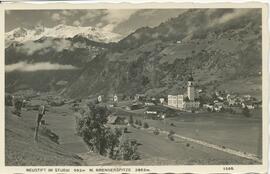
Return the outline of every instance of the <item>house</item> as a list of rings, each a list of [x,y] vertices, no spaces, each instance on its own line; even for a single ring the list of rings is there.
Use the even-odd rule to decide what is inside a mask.
[[[253,104],[255,108],[259,108],[262,107],[262,101],[253,101]]]
[[[157,111],[146,111],[143,113],[148,114],[153,114],[157,115],[158,114]]]
[[[116,94],[113,96],[113,100],[114,102],[118,102],[118,96]]]
[[[246,105],[248,109],[255,109],[255,106],[253,105]]]
[[[107,118],[108,121],[106,122],[109,124],[125,124],[125,120],[124,122],[125,119],[121,117],[113,115],[109,115]]]
[[[100,94],[97,99],[97,100],[99,103],[102,102],[102,96]]]
[[[224,108],[224,104],[221,102],[217,102],[219,103],[215,103],[214,106],[214,110],[218,112],[219,112]]]
[[[218,103],[219,101],[218,100],[214,100],[213,103]]]
[[[202,89],[198,89],[197,92],[198,93],[202,93],[204,91]]]
[[[203,104],[203,108],[208,109],[208,110],[213,111],[214,110],[214,106],[210,104]]]
[[[224,98],[220,96],[218,96],[218,100],[220,101],[224,101]]]
[[[146,99],[146,95],[144,94],[136,94],[135,96],[135,100],[138,101],[142,101]]]
[[[147,106],[153,106],[156,105],[152,102],[145,102],[144,105]]]
[[[233,98],[232,100],[229,100],[228,103],[229,106],[233,106],[237,103],[236,102]]]
[[[164,107],[154,106],[149,106],[145,112],[144,111],[145,115],[145,118],[156,119],[162,119],[163,116],[165,118],[166,109],[162,108]]]
[[[243,97],[245,101],[247,101],[251,100],[251,95],[244,95]]]
[[[242,104],[242,108],[248,107],[246,108],[250,109],[255,109],[255,105],[254,102],[248,101],[247,102],[243,102]]]
[[[164,98],[160,98],[159,100],[161,104],[164,104],[165,99]]]
[[[182,110],[189,110],[198,109],[200,105],[200,102],[196,101],[195,100],[195,88],[193,83],[193,79],[191,76],[188,80],[187,94],[187,98],[182,95],[168,95],[168,106],[169,106],[181,109]]]

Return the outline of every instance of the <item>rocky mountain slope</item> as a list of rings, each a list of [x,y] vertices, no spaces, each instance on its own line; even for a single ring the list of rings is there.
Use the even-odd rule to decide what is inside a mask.
[[[136,93],[146,93],[150,95],[165,95],[185,92],[187,78],[192,73],[196,81],[197,88],[204,89],[210,92],[214,90],[223,89],[233,92],[251,93],[260,96],[261,94],[261,68],[262,64],[261,43],[261,12],[255,9],[247,9],[243,10],[235,9],[197,9],[195,10],[190,10],[154,28],[141,28],[115,44],[103,54],[91,61],[85,68],[79,78],[66,89],[66,94],[70,96],[83,96],[93,94],[101,94],[120,93],[128,95],[132,95]],[[226,85],[231,83],[233,82],[234,86]],[[237,87],[241,89],[232,89]]]

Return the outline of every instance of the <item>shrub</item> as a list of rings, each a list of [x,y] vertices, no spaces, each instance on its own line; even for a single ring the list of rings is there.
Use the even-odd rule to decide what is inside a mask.
[[[142,124],[141,120],[138,120],[138,125],[141,126],[142,126]]]
[[[136,140],[126,140],[120,147],[120,155],[121,153],[120,159],[125,160],[136,160],[140,159],[140,156],[137,150],[137,148],[138,144]]]
[[[136,125],[139,125],[139,121],[137,119],[135,122]]]
[[[175,132],[171,130],[170,131],[168,135],[168,138],[172,141],[174,141],[174,136]]]
[[[247,117],[250,117],[251,115],[249,109],[246,107],[244,107],[242,111],[242,114]]]
[[[149,128],[149,126],[147,122],[144,122],[143,126],[145,129]]]
[[[152,132],[156,135],[160,135],[158,134],[160,133],[158,129],[157,128]]]
[[[172,123],[169,125],[175,127],[174,123]]]
[[[8,106],[12,106],[12,95],[6,94],[5,95],[5,105]]]
[[[106,130],[108,130],[106,135],[107,141],[107,153],[109,157],[109,158],[114,159],[118,156],[118,152],[117,150],[120,144],[120,140],[118,139],[122,136],[122,132],[121,129],[117,128],[116,127],[114,131],[112,131],[108,129]]]
[[[124,129],[124,133],[128,133],[128,130],[126,126]]]
[[[15,109],[14,113],[18,115],[22,114],[21,113],[21,109],[23,104],[23,102],[21,98],[17,98],[13,99],[14,101],[13,100],[14,104],[14,109]]]
[[[129,124],[133,125],[134,121],[133,120],[133,116],[131,114],[128,121],[129,123]]]

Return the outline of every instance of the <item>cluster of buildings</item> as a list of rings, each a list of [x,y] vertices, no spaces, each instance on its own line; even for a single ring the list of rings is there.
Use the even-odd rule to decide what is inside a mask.
[[[172,95],[168,95],[168,106],[180,109],[181,110],[197,110],[200,106],[200,102],[195,100],[196,95],[195,91],[194,82],[192,77],[191,76],[188,80],[187,89],[187,96],[186,96],[183,94]]]
[[[225,109],[230,108],[242,108],[255,109],[261,106],[262,102],[261,101],[257,101],[255,98],[250,95],[244,95],[242,96],[231,94],[222,93],[222,94],[219,92],[215,92],[215,96],[216,96],[212,103],[208,104],[204,104],[203,107],[212,111],[216,111],[218,112]]]
[[[183,94],[168,95],[167,102],[165,97],[164,97],[158,99],[154,97],[150,97],[143,94],[135,94],[132,106],[130,106],[130,110],[138,109],[142,108],[146,106],[148,107],[156,105],[166,105],[169,107],[185,111],[195,111],[201,109],[205,109],[205,110],[218,112],[223,111],[227,109],[237,108],[241,109],[242,108],[254,109],[261,106],[261,101],[257,101],[253,96],[247,95],[241,96],[227,93],[223,91],[215,92],[215,95],[209,99],[208,98],[206,104],[204,100],[198,98],[197,94],[203,91],[195,89],[194,80],[192,76],[188,79],[187,86],[187,93]],[[115,94],[110,96],[110,101],[116,103],[119,101],[119,97]],[[98,102],[102,102],[103,98],[102,96],[98,96]]]

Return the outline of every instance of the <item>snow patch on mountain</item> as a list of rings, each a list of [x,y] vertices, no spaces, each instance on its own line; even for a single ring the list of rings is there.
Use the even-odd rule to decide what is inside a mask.
[[[94,41],[99,42],[109,43],[110,42],[116,42],[120,40],[121,36],[118,34],[103,30],[99,28],[91,27],[81,27],[69,26],[61,24],[51,28],[41,27],[37,27],[34,29],[28,29],[20,27],[13,30],[5,33],[5,36],[6,46],[13,42],[18,43],[23,43],[27,41],[32,41],[37,40],[43,37],[62,38],[71,38],[77,35],[80,35]]]

